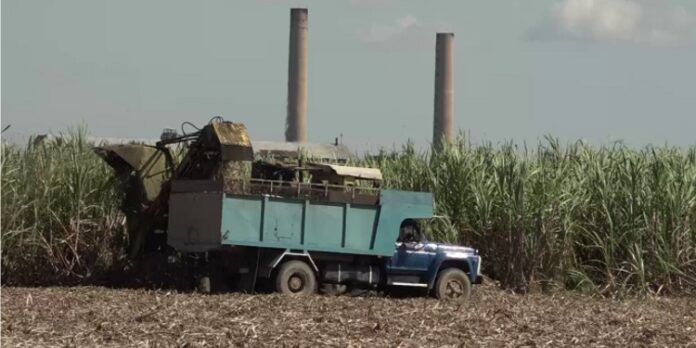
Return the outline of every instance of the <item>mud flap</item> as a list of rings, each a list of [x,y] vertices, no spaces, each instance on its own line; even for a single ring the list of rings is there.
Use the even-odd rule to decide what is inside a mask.
[[[261,249],[257,247],[256,252],[248,253],[249,259],[255,261],[249,262],[249,263],[247,268],[243,268],[239,270],[239,275],[237,278],[237,291],[245,293],[255,293],[256,289],[257,281],[259,276],[259,272],[261,256]]]

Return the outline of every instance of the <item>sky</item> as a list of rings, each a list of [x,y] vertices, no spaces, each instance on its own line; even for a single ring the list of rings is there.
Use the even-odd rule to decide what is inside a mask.
[[[2,137],[19,139],[37,133],[58,133],[84,123],[92,136],[158,138],[163,128],[178,128],[184,120],[202,125],[215,115],[246,124],[252,139],[282,142],[285,128],[290,7],[309,8],[308,142],[327,143],[342,135],[343,143],[356,151],[398,148],[409,139],[422,149],[430,144],[432,133],[436,31],[455,32],[455,125],[475,142],[533,142],[549,134],[569,143],[581,139],[597,145],[621,140],[634,147],[648,144],[690,146],[696,142],[696,0],[498,0],[404,1],[390,0],[300,1],[66,0],[3,0],[1,10],[2,126],[12,125]]]

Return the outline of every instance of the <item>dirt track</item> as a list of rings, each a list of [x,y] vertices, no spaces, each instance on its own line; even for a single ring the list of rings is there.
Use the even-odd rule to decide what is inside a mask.
[[[632,299],[620,302],[565,293],[558,295],[514,295],[487,286],[478,288],[471,304],[463,306],[421,298],[392,299],[376,297],[318,296],[296,299],[272,295],[251,295],[237,294],[215,295],[90,287],[62,288],[2,288],[2,339],[3,346],[179,346],[343,346],[550,346],[696,346],[696,298],[663,298],[643,300]]]

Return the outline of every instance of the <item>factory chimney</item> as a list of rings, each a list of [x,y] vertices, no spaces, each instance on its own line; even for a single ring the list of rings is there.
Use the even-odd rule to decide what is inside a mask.
[[[290,25],[288,84],[287,116],[285,136],[287,142],[306,142],[306,136],[307,87],[307,60],[308,10],[305,8],[291,8]]]
[[[433,143],[435,150],[439,150],[443,148],[443,143],[452,143],[454,122],[453,119],[454,106],[453,108],[454,86],[453,70],[454,56],[453,48],[454,38],[454,33],[436,33],[435,81],[434,106]]]

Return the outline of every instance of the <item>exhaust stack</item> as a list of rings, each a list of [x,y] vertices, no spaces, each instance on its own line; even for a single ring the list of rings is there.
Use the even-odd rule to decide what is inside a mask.
[[[307,100],[307,77],[308,11],[306,8],[291,8],[290,25],[289,56],[289,64],[287,114],[285,137],[287,142],[306,142],[306,122]]]
[[[434,108],[433,140],[433,145],[436,150],[441,150],[444,143],[451,143],[453,138],[454,115],[454,83],[453,72],[454,54],[453,50],[454,40],[454,33],[436,33],[435,81]]]

